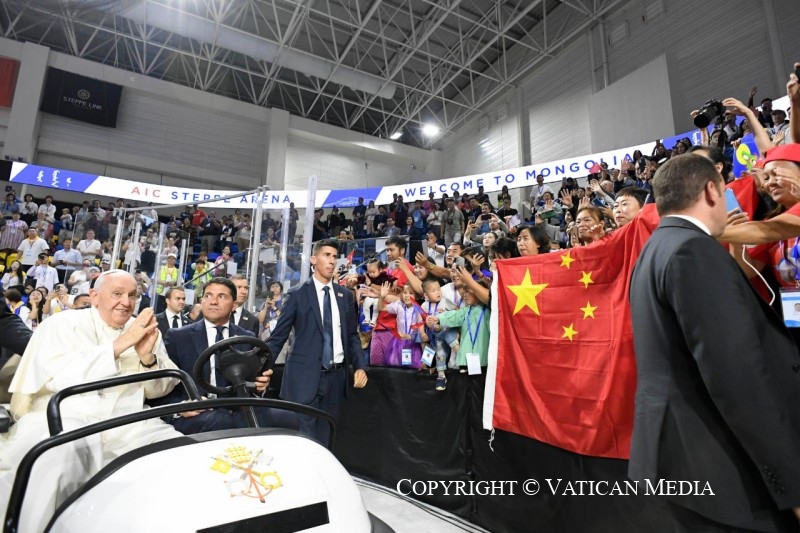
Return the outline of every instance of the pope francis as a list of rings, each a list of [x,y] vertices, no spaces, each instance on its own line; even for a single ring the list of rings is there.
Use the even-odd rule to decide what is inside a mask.
[[[8,436],[0,441],[0,517],[4,517],[16,466],[33,444],[49,436],[45,415],[46,406],[54,392],[73,385],[119,375],[175,367],[165,351],[152,310],[146,309],[133,319],[133,307],[137,297],[137,283],[129,273],[113,269],[101,275],[90,292],[91,308],[58,313],[42,322],[32,336],[10,387],[12,393],[11,410],[17,422]],[[20,521],[20,531],[42,531],[59,504],[96,472],[116,457],[144,445],[181,435],[159,418],[121,427],[48,451],[36,464],[32,473]],[[157,398],[169,393],[177,383],[171,378],[127,385],[67,398],[61,405],[65,431],[101,420],[144,409],[144,398]]]

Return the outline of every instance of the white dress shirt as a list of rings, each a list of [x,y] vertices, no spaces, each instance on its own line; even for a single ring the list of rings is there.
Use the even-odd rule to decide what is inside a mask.
[[[706,233],[706,234],[711,235],[711,231],[704,223],[697,219],[687,215],[683,215],[674,214],[670,215],[666,215],[666,217],[674,217],[683,219],[693,224]]]
[[[28,277],[36,280],[37,282],[35,288],[46,287],[48,292],[52,291],[54,286],[58,283],[58,275],[56,269],[47,265],[41,265],[37,266],[34,266],[29,269],[27,273]]]
[[[237,306],[234,310],[232,314],[232,322],[233,324],[238,326],[242,316],[243,311],[242,307]]]
[[[170,329],[173,328],[173,317],[177,317],[178,321],[179,327],[184,326],[180,315],[174,313],[166,308],[165,313],[167,320],[168,326]],[[216,329],[215,334],[216,336]]]
[[[337,300],[337,296],[331,281],[326,285],[322,283],[313,276],[313,279],[318,299],[320,315],[324,323],[324,315],[323,311],[324,299],[325,294],[322,287],[328,286],[330,295],[332,314],[333,344],[333,360],[335,364],[341,364],[344,360],[344,354],[343,341],[341,333],[341,322]]]
[[[206,319],[204,319],[206,329],[208,345],[209,347],[213,345],[217,342],[216,338],[217,334],[217,326]],[[210,370],[209,383],[214,386],[217,386],[215,371],[216,369],[216,353],[210,359]],[[228,325],[226,324],[223,331],[223,339],[229,338],[230,333]],[[217,397],[213,394],[210,394],[209,397]]]

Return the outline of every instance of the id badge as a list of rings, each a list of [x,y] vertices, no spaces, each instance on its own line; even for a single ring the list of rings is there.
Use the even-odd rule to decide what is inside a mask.
[[[268,322],[268,324],[270,332],[274,331],[275,328],[277,324],[277,319],[273,319]]]
[[[785,325],[790,328],[800,328],[800,290],[786,289],[780,289],[779,296],[780,294],[782,312]]]
[[[402,357],[401,362],[402,366],[411,366],[412,362],[412,350],[409,348],[405,349],[402,349]]]
[[[481,373],[480,354],[476,353],[466,353],[468,375],[480,375]]]
[[[425,347],[421,360],[424,364],[430,367],[433,366],[433,363],[435,355],[435,350],[429,345]]]

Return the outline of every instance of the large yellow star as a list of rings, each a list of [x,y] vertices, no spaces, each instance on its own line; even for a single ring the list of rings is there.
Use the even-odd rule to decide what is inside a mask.
[[[587,287],[588,289],[588,285],[594,283],[594,282],[591,278],[592,272],[588,272],[582,271],[582,277],[579,281],[579,283],[584,283],[586,289]]]
[[[594,312],[597,308],[597,306],[592,306],[590,302],[586,301],[588,302],[584,308],[580,308],[580,310],[584,312],[584,314],[583,318],[585,319],[589,317],[594,318],[595,318],[594,313]]]
[[[547,286],[547,284],[539,284],[535,285],[531,283],[530,271],[526,268],[526,273],[520,285],[509,285],[508,288],[516,295],[517,299],[513,313],[513,316],[526,307],[529,307],[536,315],[540,315],[538,304],[536,298]]]
[[[573,341],[573,337],[579,333],[575,330],[573,328],[574,323],[567,326],[562,326],[564,333],[561,338],[569,338],[570,341]]]
[[[570,270],[570,264],[576,260],[570,256],[570,252],[569,251],[567,252],[561,256],[561,267],[565,267]]]

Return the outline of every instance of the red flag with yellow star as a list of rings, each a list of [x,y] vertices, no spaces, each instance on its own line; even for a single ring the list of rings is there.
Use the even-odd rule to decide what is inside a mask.
[[[654,205],[647,205],[632,222],[601,241],[590,246],[530,257],[498,261],[493,297],[496,311],[492,312],[492,335],[484,412],[484,426],[513,432],[581,454],[614,458],[628,458],[633,419],[636,370],[628,294],[630,275],[640,251],[659,221]]]

